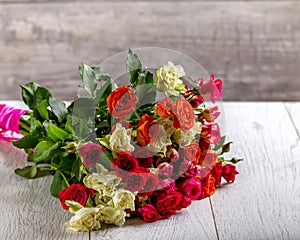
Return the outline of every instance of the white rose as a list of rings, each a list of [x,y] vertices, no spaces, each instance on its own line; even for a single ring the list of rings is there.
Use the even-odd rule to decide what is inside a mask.
[[[163,91],[169,94],[178,96],[181,93],[187,92],[186,91],[183,81],[179,78],[185,76],[185,72],[182,66],[180,65],[175,66],[172,62],[168,61],[168,65],[165,65],[157,70],[156,73],[156,78],[153,83],[155,83],[157,88],[161,91]]]
[[[98,215],[98,219],[102,222],[104,222],[107,224],[114,224],[118,226],[122,226],[125,222],[125,217],[127,216],[126,212],[120,209],[115,209],[115,208],[110,206],[106,206],[106,207],[101,208]]]
[[[168,118],[159,118],[157,121],[159,124],[163,126],[168,136],[171,137],[175,130],[174,126],[173,125],[173,121]]]
[[[129,209],[133,211],[135,210],[135,194],[127,190],[123,189],[118,189],[113,197],[114,206],[117,208],[125,210],[125,209]]]
[[[166,131],[162,125],[159,125],[159,131],[157,136],[156,137],[154,141],[147,145],[148,149],[153,152],[156,153],[161,152],[164,154],[166,153],[167,147],[168,146],[172,144],[171,140]]]
[[[94,173],[85,177],[83,181],[86,187],[95,189],[97,191],[101,191],[99,190],[103,189],[103,185],[107,186],[111,188],[114,188],[119,185],[122,180],[122,179],[118,177],[113,173],[111,173],[107,171],[108,172]]]
[[[97,219],[97,215],[99,211],[99,208],[83,208],[79,210],[78,210],[75,214],[69,221],[69,222],[65,224],[71,229],[77,231],[82,231],[89,232],[93,230],[98,230],[101,228],[101,224],[100,223]]]
[[[195,122],[194,126],[189,131],[185,132],[179,129],[176,129],[173,136],[176,143],[181,147],[187,146],[188,145],[195,139],[195,135],[201,133],[202,125],[203,124],[199,122]]]
[[[134,152],[134,148],[131,144],[131,131],[129,128],[128,130],[123,127],[120,123],[117,123],[116,126],[115,130],[114,130],[109,139],[109,141],[110,149],[115,153],[126,151],[132,152],[133,150]]]

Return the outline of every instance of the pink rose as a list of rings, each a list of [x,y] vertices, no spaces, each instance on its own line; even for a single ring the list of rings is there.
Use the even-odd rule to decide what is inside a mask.
[[[216,123],[212,124],[206,124],[202,126],[201,137],[205,139],[208,143],[215,144],[215,145],[219,143],[221,139],[221,134],[219,125]]]
[[[193,178],[188,179],[181,182],[180,182],[178,187],[183,194],[184,196],[188,196],[191,200],[195,200],[198,199],[201,194],[201,182],[197,179],[193,177]]]
[[[201,93],[205,95],[206,94],[208,94],[210,98],[210,100],[214,103],[222,97],[222,80],[218,79],[214,80],[214,75],[211,75],[210,80],[206,82],[205,82],[203,78],[198,79],[198,81],[200,85]]]

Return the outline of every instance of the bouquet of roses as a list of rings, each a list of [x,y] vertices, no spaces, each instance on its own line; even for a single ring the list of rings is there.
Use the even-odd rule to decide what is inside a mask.
[[[54,175],[50,191],[53,196],[59,198],[63,208],[75,214],[66,225],[75,231],[90,231],[100,229],[102,224],[113,224],[121,226],[129,216],[139,216],[148,223],[167,218],[190,205],[191,201],[211,196],[215,191],[216,186],[220,186],[222,177],[228,182],[234,182],[237,172],[234,165],[242,159],[234,158],[227,160],[220,155],[230,150],[230,143],[225,143],[225,137],[221,137],[219,125],[215,121],[220,114],[218,107],[206,107],[203,99],[210,100],[214,103],[222,97],[222,81],[213,77],[206,81],[202,79],[194,80],[187,77],[183,67],[169,62],[152,73],[148,68],[143,68],[138,56],[129,50],[127,59],[128,83],[120,85],[100,67],[92,67],[82,64],[79,69],[82,80],[83,95],[78,97],[67,107],[65,103],[53,97],[49,91],[35,83],[28,83],[22,87],[22,97],[29,110],[21,110],[0,104],[0,139],[12,140],[13,145],[26,151],[30,165],[14,171],[19,175],[31,179],[50,175]]]

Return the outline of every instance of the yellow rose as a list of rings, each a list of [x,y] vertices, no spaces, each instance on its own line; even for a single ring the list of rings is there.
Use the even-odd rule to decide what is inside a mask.
[[[99,208],[83,208],[78,211],[75,214],[66,225],[71,229],[77,231],[83,231],[88,232],[94,230],[98,230],[101,228],[101,224],[100,223],[97,219],[97,215],[99,211]]]
[[[98,215],[98,219],[102,222],[106,223],[107,224],[114,224],[118,226],[122,226],[125,222],[125,217],[127,216],[126,212],[120,209],[115,209],[115,208],[110,206],[106,206],[106,207],[101,208]]]
[[[185,86],[183,82],[180,78],[184,76],[185,76],[185,72],[182,66],[180,65],[175,66],[172,62],[168,61],[168,65],[165,65],[157,70],[156,73],[156,80],[155,78],[154,82],[156,85],[157,89],[158,89],[172,95],[178,96],[181,92],[182,93],[186,92]]]

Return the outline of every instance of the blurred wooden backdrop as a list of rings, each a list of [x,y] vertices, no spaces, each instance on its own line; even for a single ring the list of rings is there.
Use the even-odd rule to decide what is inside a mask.
[[[224,100],[300,100],[300,1],[227,1],[167,0],[163,1],[115,0],[106,1],[86,0],[0,0],[0,100],[13,99],[20,99],[20,91],[18,85],[31,81],[35,81],[51,89],[55,97],[69,100],[76,94],[79,81],[77,67],[81,60],[91,65],[97,64],[107,57],[129,48],[149,46],[164,47],[180,51],[196,59],[211,73],[224,79]]]

